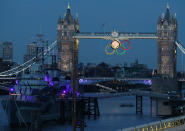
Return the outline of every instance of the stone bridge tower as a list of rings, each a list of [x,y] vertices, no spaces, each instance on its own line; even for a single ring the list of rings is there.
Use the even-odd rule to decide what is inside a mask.
[[[168,4],[167,6],[166,13],[161,17],[159,17],[157,27],[157,32],[159,37],[158,42],[158,69],[157,71],[159,75],[164,76],[170,78],[175,78],[176,76],[176,72],[177,54],[177,46],[176,48],[175,42],[177,39],[177,25],[176,14],[173,16],[170,15],[170,10]]]
[[[66,14],[64,18],[59,17],[58,22],[57,30],[58,32],[58,40],[57,38],[58,46],[58,68],[64,73],[70,74],[72,70],[73,66],[73,53],[75,53],[75,60],[77,64],[78,62],[78,48],[75,47],[78,41],[74,39],[73,38],[74,33],[78,31],[79,29],[79,27],[78,18],[74,19],[73,18],[71,14],[71,12],[69,4],[68,5],[68,6]],[[75,48],[77,49],[74,49]]]

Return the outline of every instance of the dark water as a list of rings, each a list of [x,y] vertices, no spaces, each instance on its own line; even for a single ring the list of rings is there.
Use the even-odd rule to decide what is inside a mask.
[[[115,131],[119,129],[124,128],[130,127],[142,124],[145,124],[154,121],[160,120],[159,118],[151,117],[150,114],[150,102],[149,98],[145,97],[144,96],[143,103],[143,107],[144,111],[143,115],[136,115],[135,108],[135,97],[133,96],[125,96],[123,97],[118,97],[102,99],[99,100],[100,114],[100,116],[98,120],[90,120],[86,119],[87,126],[85,129],[85,131]],[[44,129],[46,131],[71,131],[72,129],[71,125],[66,125],[62,126],[58,125],[52,125],[48,126],[45,126]],[[120,104],[125,104],[134,104],[134,106],[132,107],[120,107]]]
[[[122,128],[126,128],[142,124],[145,124],[154,121],[160,120],[160,118],[152,117],[150,115],[150,102],[149,98],[145,97],[143,99],[143,115],[136,115],[135,109],[135,97],[133,96],[126,96],[122,97],[118,97],[110,98],[99,99],[100,117],[96,120],[91,119],[91,120],[85,119],[87,126],[84,131],[115,131]],[[57,124],[57,123],[53,121],[54,122],[49,122],[43,125],[43,130],[46,131],[72,131],[72,127],[68,124],[64,125]],[[3,127],[8,125],[8,123],[7,119],[2,110],[2,107],[0,107],[0,116],[1,114],[0,121],[0,131],[5,131],[8,129],[3,129]],[[120,107],[120,104],[133,104],[134,106],[132,107]]]

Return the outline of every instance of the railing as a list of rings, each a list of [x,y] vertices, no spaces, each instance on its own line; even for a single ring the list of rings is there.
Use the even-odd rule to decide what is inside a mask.
[[[168,119],[155,122],[153,122],[146,124],[133,127],[129,128],[116,130],[119,131],[153,131],[168,130],[171,128],[175,128],[172,130],[176,130],[178,127],[178,131],[179,130],[185,129],[185,116],[179,116],[181,117],[177,117]]]

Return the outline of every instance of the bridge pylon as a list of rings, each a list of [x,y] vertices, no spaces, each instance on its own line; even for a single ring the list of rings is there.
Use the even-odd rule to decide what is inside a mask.
[[[176,72],[177,54],[177,47],[175,43],[177,40],[177,31],[178,31],[177,27],[177,23],[176,14],[175,16],[171,16],[170,13],[169,6],[167,6],[166,12],[164,16],[160,17],[159,17],[157,26],[158,42],[158,69],[157,71],[159,75],[167,77],[174,78],[176,77]]]

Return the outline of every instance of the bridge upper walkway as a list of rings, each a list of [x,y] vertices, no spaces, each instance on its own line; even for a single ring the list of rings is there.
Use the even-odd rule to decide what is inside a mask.
[[[141,33],[137,32],[139,33],[127,32],[119,32],[119,33],[115,31],[113,32],[88,32],[76,33],[73,38],[80,39],[98,39],[113,40],[117,39],[120,40],[138,39],[158,39],[157,33]]]

